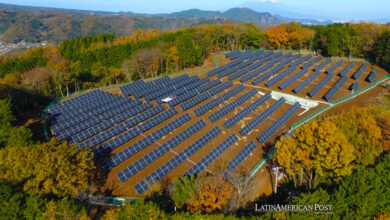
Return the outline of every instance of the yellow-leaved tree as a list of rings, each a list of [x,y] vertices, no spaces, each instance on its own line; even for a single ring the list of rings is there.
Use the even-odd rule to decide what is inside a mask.
[[[55,139],[53,139],[48,142],[37,146],[33,148],[25,147],[4,148],[0,150],[0,178],[8,182],[23,184],[23,190],[28,193],[37,195],[52,194],[59,196],[76,195],[79,191],[83,191],[88,188],[89,180],[92,172],[95,168],[93,160],[93,156],[88,149],[78,150],[75,145],[68,146],[66,142],[61,142]]]
[[[336,181],[341,179],[341,177],[348,175],[352,172],[354,166],[353,162],[355,158],[353,145],[349,143],[345,136],[336,126],[333,122],[327,120],[320,122],[312,121],[296,129],[293,133],[293,137],[282,138],[276,144],[277,150],[276,159],[279,165],[285,168],[287,174],[294,179],[294,183],[301,185],[306,183],[309,189],[312,189],[314,179],[320,177],[333,177]]]

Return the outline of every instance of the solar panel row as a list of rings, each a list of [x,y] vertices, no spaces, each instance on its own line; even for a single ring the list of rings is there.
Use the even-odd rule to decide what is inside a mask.
[[[305,64],[300,68],[304,69],[308,69],[311,65],[312,66],[321,60],[322,58],[323,57],[319,56]]]
[[[152,163],[172,149],[193,135],[201,129],[207,125],[203,120],[200,120],[183,131],[176,136],[149,153],[129,166],[121,171],[117,175],[121,182],[125,182],[126,180],[134,175],[144,168]]]
[[[235,143],[238,141],[238,137],[234,134],[228,137],[228,138],[215,148],[200,161],[190,168],[184,175],[184,176],[188,176],[197,175],[201,173],[204,170],[221,155],[230,147]]]
[[[366,79],[366,81],[370,82],[370,83],[374,82],[375,79],[377,75],[377,70],[373,70]]]
[[[103,168],[107,169],[111,169],[136,153],[144,149],[154,143],[161,138],[174,130],[178,128],[190,120],[191,120],[191,118],[188,114],[184,114],[184,115],[167,124],[151,134],[145,137],[141,140],[127,147],[127,148],[120,152],[111,156],[104,161],[102,165]]]
[[[264,63],[263,59],[259,59],[258,62],[251,65],[229,76],[229,80],[233,80],[240,77],[245,74],[254,70],[259,67],[263,65]]]
[[[84,146],[89,146],[93,147],[98,145],[131,128],[135,126],[149,118],[165,110],[163,106],[159,105],[157,106],[152,108],[133,117],[128,119],[124,122],[120,124],[118,124],[103,132],[89,139],[82,143],[77,146],[80,148]]]
[[[97,134],[102,131],[114,126],[140,113],[154,106],[150,103],[144,103],[115,116],[108,120],[105,120],[91,127],[72,136],[71,136],[70,140],[67,141],[70,143],[77,143],[82,141]],[[161,106],[157,109],[161,109],[164,110],[164,106]]]
[[[312,55],[308,55],[292,63],[291,66],[297,66],[302,63],[310,59],[311,57],[312,59]]]
[[[356,80],[361,77],[361,76],[368,67],[368,64],[364,64],[352,75],[352,79],[355,79]]]
[[[360,83],[356,82],[352,84],[349,89],[350,89],[352,93],[358,90],[359,86],[359,84]]]
[[[240,82],[246,82],[253,78],[257,76],[261,73],[265,71],[274,66],[275,63],[279,61],[279,58],[277,58],[281,55],[277,54],[272,54],[274,55],[269,56],[264,59],[264,62],[269,61],[267,64],[256,70],[240,78]]]
[[[253,80],[253,84],[256,85],[260,83],[265,80],[271,76],[275,74],[284,68],[285,68],[286,64],[280,64],[278,65],[272,69],[271,69],[265,73],[261,75],[255,79]]]
[[[252,64],[254,62],[251,60],[247,60],[249,61],[246,61],[231,68],[229,68],[219,73],[218,74],[218,78],[222,78],[227,76],[235,72],[248,66]]]
[[[272,86],[282,79],[286,76],[288,75],[296,69],[296,66],[292,66],[290,67],[278,74],[274,77],[269,80],[266,84],[267,87],[271,87]]]
[[[334,96],[339,89],[344,85],[348,78],[346,77],[341,77],[331,89],[325,94],[324,98],[326,101],[330,101]]]
[[[340,76],[345,77],[346,77],[346,75],[356,64],[356,62],[350,62],[352,63],[348,63],[350,64],[342,70],[339,74]]]
[[[150,186],[162,178],[191,156],[221,133],[220,127],[216,127],[211,130],[205,135],[200,138],[196,141],[169,161],[161,166],[152,173],[147,177],[138,183],[135,187],[136,192],[140,195],[146,191]]]
[[[326,60],[314,68],[315,71],[319,71],[332,62],[332,60],[328,58]]]
[[[291,108],[290,108],[279,118],[269,127],[264,131],[264,133],[257,137],[257,139],[260,143],[265,144],[279,128],[282,126],[298,111],[301,106],[297,101]]]
[[[331,73],[329,73],[326,77],[311,90],[310,91],[308,94],[311,98],[312,97],[318,93],[325,85],[326,84],[333,78],[333,74]]]
[[[211,115],[210,114],[209,119],[211,122],[215,122],[216,121],[223,116],[227,114],[233,110],[237,107],[242,104],[248,100],[252,97],[256,95],[259,92],[255,89],[252,89],[252,90],[238,98],[234,101],[230,103],[219,110],[215,112]]]
[[[241,135],[244,136],[248,135],[249,133],[259,125],[266,119],[281,106],[285,103],[286,100],[284,98],[280,98],[277,102],[273,103],[272,105],[259,115],[243,127],[240,131]]]
[[[303,69],[297,73],[282,83],[279,87],[282,91],[283,90],[289,86],[297,80],[308,72],[308,69]]]
[[[333,74],[334,71],[344,63],[344,60],[341,60],[339,61],[328,69],[326,72],[329,74]]]
[[[320,75],[321,75],[321,72],[319,71],[315,71],[314,73],[307,78],[301,83],[296,87],[292,90],[296,93],[298,93],[303,89],[316,78]]]
[[[112,151],[114,149],[141,134],[141,133],[146,131],[160,123],[170,118],[178,113],[176,109],[170,109],[144,122],[138,126],[130,129],[104,144],[97,148],[93,150],[94,152],[95,158],[97,158]]]
[[[256,146],[254,142],[252,141],[247,145],[230,161],[226,170],[226,172],[229,172],[235,169],[256,149]]]
[[[212,100],[211,101],[196,109],[195,108],[194,114],[195,112],[196,116],[200,116],[222,103],[230,98],[234,96],[245,89],[246,88],[242,85],[241,85],[237,87],[224,94],[217,98]]]
[[[265,94],[265,95],[258,99],[249,106],[235,115],[231,118],[226,121],[225,120],[224,127],[228,129],[229,129],[234,126],[234,125],[240,121],[246,116],[252,112],[261,105],[271,98],[271,94],[269,93]]]

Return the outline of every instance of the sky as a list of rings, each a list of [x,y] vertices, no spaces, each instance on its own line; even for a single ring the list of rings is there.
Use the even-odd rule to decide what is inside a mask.
[[[109,0],[59,0],[0,0],[0,2],[13,4],[34,6],[51,7],[75,9],[95,10],[106,11],[129,11],[137,13],[167,13],[184,10],[196,8],[204,10],[210,10],[223,11],[235,7],[256,3],[262,3],[266,2],[270,4],[282,6],[290,10],[302,10],[308,13],[327,14],[343,16],[344,12],[353,17],[354,13],[375,15],[378,16],[386,16],[390,10],[390,0],[325,0],[191,0]],[[256,10],[261,10],[261,7]]]

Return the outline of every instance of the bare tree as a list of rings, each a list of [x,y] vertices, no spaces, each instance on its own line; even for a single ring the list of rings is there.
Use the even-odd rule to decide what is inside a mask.
[[[244,169],[240,169],[242,170],[237,170],[231,171],[225,174],[225,176],[227,180],[235,189],[235,191],[227,207],[227,211],[231,212],[232,211],[239,209],[241,207],[245,206],[250,199],[250,196],[254,187],[254,183],[253,178],[249,176],[249,171]]]
[[[149,76],[153,77],[157,77],[157,75],[161,67],[163,56],[161,49],[157,48],[153,48],[151,49],[142,49],[135,52],[130,61],[132,67],[134,71],[140,75],[141,79],[143,79]]]

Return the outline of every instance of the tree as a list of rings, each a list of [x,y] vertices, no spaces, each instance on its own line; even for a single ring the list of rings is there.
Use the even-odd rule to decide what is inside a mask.
[[[173,193],[172,198],[176,206],[180,209],[186,204],[187,204],[192,197],[197,193],[196,190],[196,181],[195,176],[189,176],[191,177],[186,176],[179,178],[175,179],[174,182]]]
[[[390,70],[390,31],[385,31],[379,38],[377,42],[374,45],[373,52],[372,54],[374,62],[375,62],[388,70]]]
[[[189,36],[183,34],[177,39],[176,46],[178,53],[180,65],[183,68],[195,66],[201,62],[201,51],[197,50],[194,46],[192,41]]]
[[[284,26],[270,26],[265,29],[268,39],[269,43],[271,44],[274,49],[278,49],[287,48],[289,47],[289,38],[290,40],[289,34]]]
[[[354,146],[355,150],[354,152],[356,159],[354,163],[358,165],[366,166],[374,163],[376,157],[378,157],[383,152],[383,147],[381,141],[382,137],[380,128],[377,124],[376,120],[373,114],[370,109],[366,108],[358,108],[354,107],[352,110],[339,116],[332,119],[332,120],[337,126],[345,135],[350,143]]]
[[[48,143],[44,143],[33,148],[23,147],[0,149],[0,179],[10,182],[23,184],[23,190],[28,193],[34,195],[42,195],[51,194],[59,196],[75,195],[80,191],[85,191],[88,187],[90,174],[94,169],[93,158],[88,149],[78,150],[75,145],[68,146],[66,142],[62,142],[52,139]]]
[[[298,178],[299,184],[302,185],[305,179],[309,189],[311,189],[313,180],[318,177],[331,177],[338,181],[343,177],[350,174],[354,167],[353,162],[355,158],[354,153],[354,149],[342,132],[337,128],[335,124],[328,120],[320,122],[312,121],[296,129],[293,134],[293,137],[282,138],[276,144],[278,151],[276,155],[276,160],[285,170],[288,175],[294,179],[294,183],[296,183]]]
[[[197,194],[192,194],[192,197],[188,203],[188,209],[193,213],[199,210],[202,210],[208,213],[212,213],[217,211],[221,211],[228,203],[232,195],[234,188],[230,184],[226,182],[219,176],[209,176],[199,181],[197,188]]]
[[[52,200],[46,203],[45,211],[43,214],[43,219],[53,220],[62,219],[88,219],[90,218],[86,218],[86,212],[84,208],[82,207],[75,201],[66,197],[58,201]]]
[[[136,204],[132,204],[129,202],[124,205],[126,206],[122,206],[118,214],[118,218],[116,219],[123,220],[131,220],[136,219],[134,220],[153,219],[162,219],[166,218],[166,216],[164,212],[155,204],[151,202],[146,202],[142,199],[138,199],[135,203]]]

